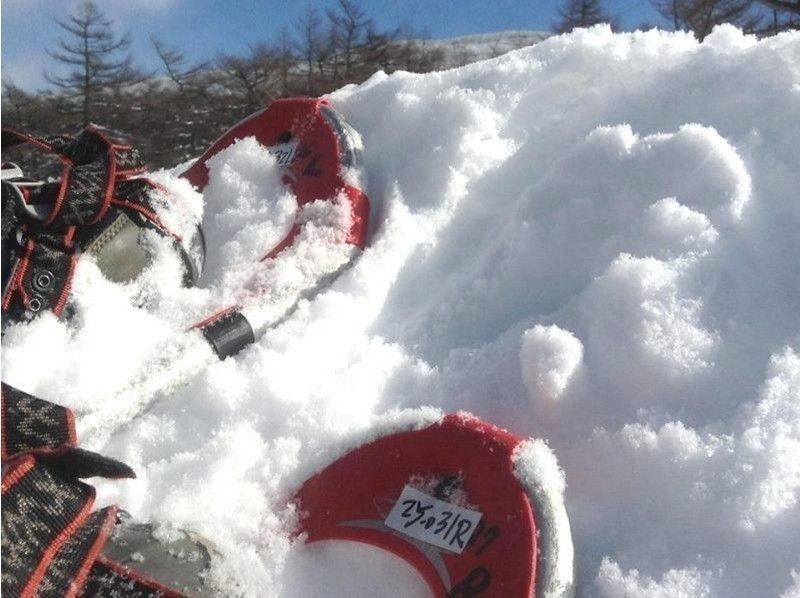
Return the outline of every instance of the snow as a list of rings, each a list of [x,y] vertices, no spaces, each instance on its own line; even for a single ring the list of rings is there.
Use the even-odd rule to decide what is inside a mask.
[[[339,542],[320,542],[309,545],[308,549],[298,550],[291,555],[287,564],[285,576],[295,596],[318,596],[324,594],[320,591],[323,587],[329,596],[351,596],[367,598],[377,596],[402,596],[410,598],[427,598],[431,595],[427,585],[417,571],[400,559],[387,552],[374,550],[362,544],[343,541]]]
[[[528,439],[519,443],[512,454],[515,475],[525,489],[535,507],[535,517],[537,529],[537,549],[540,555],[537,563],[536,584],[536,595],[551,598],[574,595],[574,549],[571,539],[571,531],[564,503],[565,480],[563,471],[559,467],[556,457],[548,445],[540,439]]]
[[[467,63],[496,57],[507,52],[538,43],[553,34],[545,31],[512,30],[495,33],[476,34],[444,39],[430,39],[412,40],[417,44],[427,49],[434,49],[442,52],[442,63],[449,68],[461,66]]]
[[[75,318],[63,323],[49,316],[9,329],[3,341],[3,380],[76,410],[81,445],[125,461],[138,472],[135,481],[99,482],[99,501],[119,503],[139,520],[197,531],[216,548],[211,578],[227,593],[254,596],[374,595],[377,582],[386,579],[393,595],[421,595],[416,574],[389,557],[346,546],[306,547],[289,536],[298,515],[287,499],[307,477],[358,444],[392,431],[434,422],[442,412],[465,410],[532,440],[516,469],[564,490],[575,546],[578,592],[594,596],[797,596],[800,565],[800,225],[800,159],[800,36],[790,33],[760,40],[720,26],[701,45],[689,34],[652,31],[617,34],[600,25],[462,68],[427,75],[378,73],[362,85],[339,89],[330,100],[364,138],[365,185],[374,207],[370,247],[322,293],[291,308],[298,289],[351,259],[337,242],[346,226],[335,205],[310,208],[312,225],[296,248],[256,275],[248,264],[260,240],[278,238],[291,203],[264,149],[245,139],[219,158],[204,205],[214,274],[204,289],[180,289],[178,258],[165,249],[140,284],[112,285],[89,260],[81,263],[75,283]],[[289,316],[237,358],[218,363],[188,323],[210,305],[230,298],[253,277],[271,289],[261,309],[267,322]],[[200,198],[163,172],[160,179],[183,198],[196,218]],[[347,559],[369,565],[340,575]]]
[[[575,375],[583,357],[583,347],[579,339],[570,333],[554,325],[548,327],[537,325],[523,334],[520,355],[521,373],[531,401],[534,405],[538,401],[556,401],[562,396]]]

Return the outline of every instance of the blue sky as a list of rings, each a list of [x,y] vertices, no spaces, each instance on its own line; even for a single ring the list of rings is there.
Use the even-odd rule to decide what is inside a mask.
[[[334,1],[244,0],[95,0],[101,9],[114,21],[117,31],[129,31],[134,41],[132,49],[136,63],[146,69],[158,70],[158,61],[148,42],[150,34],[168,42],[195,61],[209,60],[221,52],[238,53],[251,44],[272,41],[283,27],[291,27],[309,4],[322,10]],[[361,4],[380,28],[389,28],[404,25],[436,39],[476,33],[514,29],[549,30],[561,1],[555,0],[362,0]],[[55,17],[63,18],[78,0],[2,0],[2,77],[30,91],[44,86],[43,70],[56,68],[44,49],[53,47],[62,34],[54,21]],[[623,27],[632,29],[644,22],[663,26],[667,25],[652,8],[648,0],[607,0],[608,11],[618,16]]]

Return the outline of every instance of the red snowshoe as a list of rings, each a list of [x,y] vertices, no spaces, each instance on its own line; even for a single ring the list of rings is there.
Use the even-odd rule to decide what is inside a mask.
[[[159,217],[151,196],[162,189],[144,176],[144,166],[137,152],[129,144],[104,130],[89,128],[76,137],[39,137],[9,130],[3,130],[3,152],[25,143],[58,157],[64,165],[57,180],[45,183],[28,179],[11,163],[3,169],[3,289],[2,302],[3,322],[27,320],[48,308],[61,317],[69,302],[69,292],[77,258],[83,253],[92,254],[101,270],[112,281],[132,280],[150,263],[146,247],[140,240],[141,230],[153,230],[173,240],[186,265],[186,284],[195,284],[201,276],[206,247],[199,227],[181,231],[170,230]],[[357,248],[365,248],[370,204],[364,192],[347,181],[351,170],[357,168],[360,157],[360,137],[322,98],[296,98],[279,100],[232,127],[181,175],[202,191],[208,183],[208,160],[238,140],[252,136],[268,149],[284,172],[283,180],[296,197],[299,208],[317,200],[348,202],[352,218],[346,242]],[[241,305],[225,305],[197,323],[220,358],[233,354],[264,332],[264,323],[251,324],[241,310]],[[275,247],[264,247],[261,261],[274,258],[293,244],[303,225],[299,218],[288,234]]]
[[[117,522],[118,510],[114,505],[94,511],[95,489],[80,479],[89,477],[124,478],[136,476],[129,467],[115,460],[78,448],[73,415],[69,410],[2,384],[2,594],[9,597],[58,596],[70,597],[137,596],[144,598],[182,598],[182,594],[143,574],[105,556],[101,553]]]
[[[181,175],[202,191],[208,183],[208,160],[240,139],[251,136],[268,149],[285,171],[283,182],[292,189],[300,209],[311,202],[321,199],[335,201],[342,199],[350,204],[351,223],[346,242],[362,250],[366,245],[370,207],[368,198],[362,190],[347,182],[347,174],[353,174],[361,165],[361,144],[359,136],[330,106],[326,100],[317,98],[292,98],[274,101],[270,106],[240,122],[223,135],[193,164]],[[259,323],[251,322],[238,305],[226,307],[198,323],[196,327],[201,328],[217,354],[222,358],[237,352],[264,331]],[[275,247],[265,248],[262,260],[274,258],[293,244],[302,226],[298,220],[287,235]]]
[[[560,490],[541,477],[542,468],[520,438],[467,414],[454,414],[425,428],[400,431],[355,449],[307,481],[294,497],[302,518],[301,529],[310,543],[327,540],[346,540],[365,543],[397,555],[419,570],[435,597],[485,596],[502,598],[565,597],[573,594],[573,550],[568,519]]]
[[[567,597],[573,593],[573,549],[558,470],[548,451],[466,414],[455,414],[423,427],[395,432],[354,449],[305,482],[292,499],[301,513],[301,532],[309,543],[330,540],[356,541],[393,553],[417,569],[435,597],[485,596],[502,598]],[[90,596],[123,595],[152,596],[211,595],[202,578],[211,561],[207,547],[187,533],[167,544],[153,539],[150,525],[121,520],[115,506],[91,512],[95,490],[78,479],[92,476],[133,477],[133,472],[123,463],[77,448],[72,412],[3,384],[2,418],[3,430],[3,594],[27,596],[40,595]],[[135,570],[144,565],[147,575]]]

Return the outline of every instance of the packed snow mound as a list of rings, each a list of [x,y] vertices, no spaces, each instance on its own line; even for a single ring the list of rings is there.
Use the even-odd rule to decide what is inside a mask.
[[[4,339],[3,376],[8,383],[76,409],[82,443],[133,465],[137,480],[100,484],[101,500],[120,503],[138,519],[199,532],[216,546],[212,578],[228,595],[329,596],[328,579],[338,579],[343,548],[309,550],[289,535],[298,515],[286,500],[306,478],[357,444],[409,424],[434,421],[441,412],[464,410],[548,445],[560,461],[516,466],[563,484],[575,542],[578,593],[601,596],[797,596],[800,565],[800,160],[800,34],[785,34],[762,40],[720,26],[701,44],[688,34],[657,32],[615,34],[603,26],[559,37],[485,62],[432,74],[383,73],[332,94],[331,102],[363,136],[367,191],[374,206],[370,247],[321,295],[301,301],[292,314],[237,358],[215,363],[198,335],[178,325],[226,284],[181,292],[166,262],[143,308],[131,304],[144,290],[109,284],[90,263],[79,269],[75,285],[77,313],[68,323],[46,317],[10,329]],[[241,142],[219,159],[218,193],[205,198],[206,216],[220,214],[215,231],[239,238],[233,246],[216,236],[218,277],[235,276],[255,241],[276,233],[291,202],[274,173],[251,168],[260,148]],[[327,215],[298,250],[270,267],[277,301],[315,275],[317,262],[346,260],[323,249],[337,231],[336,216]],[[375,557],[363,584],[346,585],[348,596],[371,595],[377,578],[419,596],[420,584],[396,562]],[[522,459],[543,453],[535,443]]]

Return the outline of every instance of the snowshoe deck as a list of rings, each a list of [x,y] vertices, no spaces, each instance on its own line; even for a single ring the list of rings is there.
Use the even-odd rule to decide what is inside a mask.
[[[283,182],[291,188],[297,200],[298,208],[317,200],[346,201],[350,207],[352,221],[346,242],[362,250],[366,245],[370,206],[366,193],[346,180],[360,165],[361,142],[358,134],[322,98],[288,98],[275,101],[266,108],[240,122],[224,134],[197,160],[181,175],[202,192],[209,182],[208,160],[240,139],[251,136],[266,147],[284,171]],[[235,354],[265,331],[263,323],[252,323],[242,312],[240,305],[224,306],[195,324],[195,328],[200,328],[220,359]],[[285,237],[274,246],[265,248],[261,261],[274,258],[292,245],[301,228],[299,217]]]
[[[132,522],[129,515],[121,512],[120,520],[103,548],[103,555],[113,561],[132,568],[188,596],[200,598],[217,594],[202,582],[204,574],[210,566],[211,555],[207,546],[189,533],[178,531],[175,537],[168,540],[160,540],[155,537],[153,525]]]
[[[303,516],[301,531],[307,535],[307,541],[342,540],[361,542],[386,550],[407,561],[419,571],[436,597],[492,596],[512,598],[535,596],[570,596],[572,591],[572,547],[563,498],[525,483],[515,474],[515,452],[522,439],[469,415],[453,414],[426,428],[395,433],[355,449],[307,481],[294,497]]]
[[[352,206],[353,218],[349,242],[363,248],[366,242],[366,229],[369,212],[368,198],[361,190],[345,182],[346,169],[357,168],[360,162],[360,142],[357,134],[330,106],[327,100],[320,98],[288,98],[277,100],[264,109],[239,122],[220,137],[181,175],[202,192],[209,180],[208,160],[240,139],[252,136],[274,156],[279,166],[286,168],[284,182],[290,186],[300,206],[319,199],[334,199],[340,191],[345,193]],[[266,248],[264,258],[274,256],[288,242],[284,241],[273,248]]]

